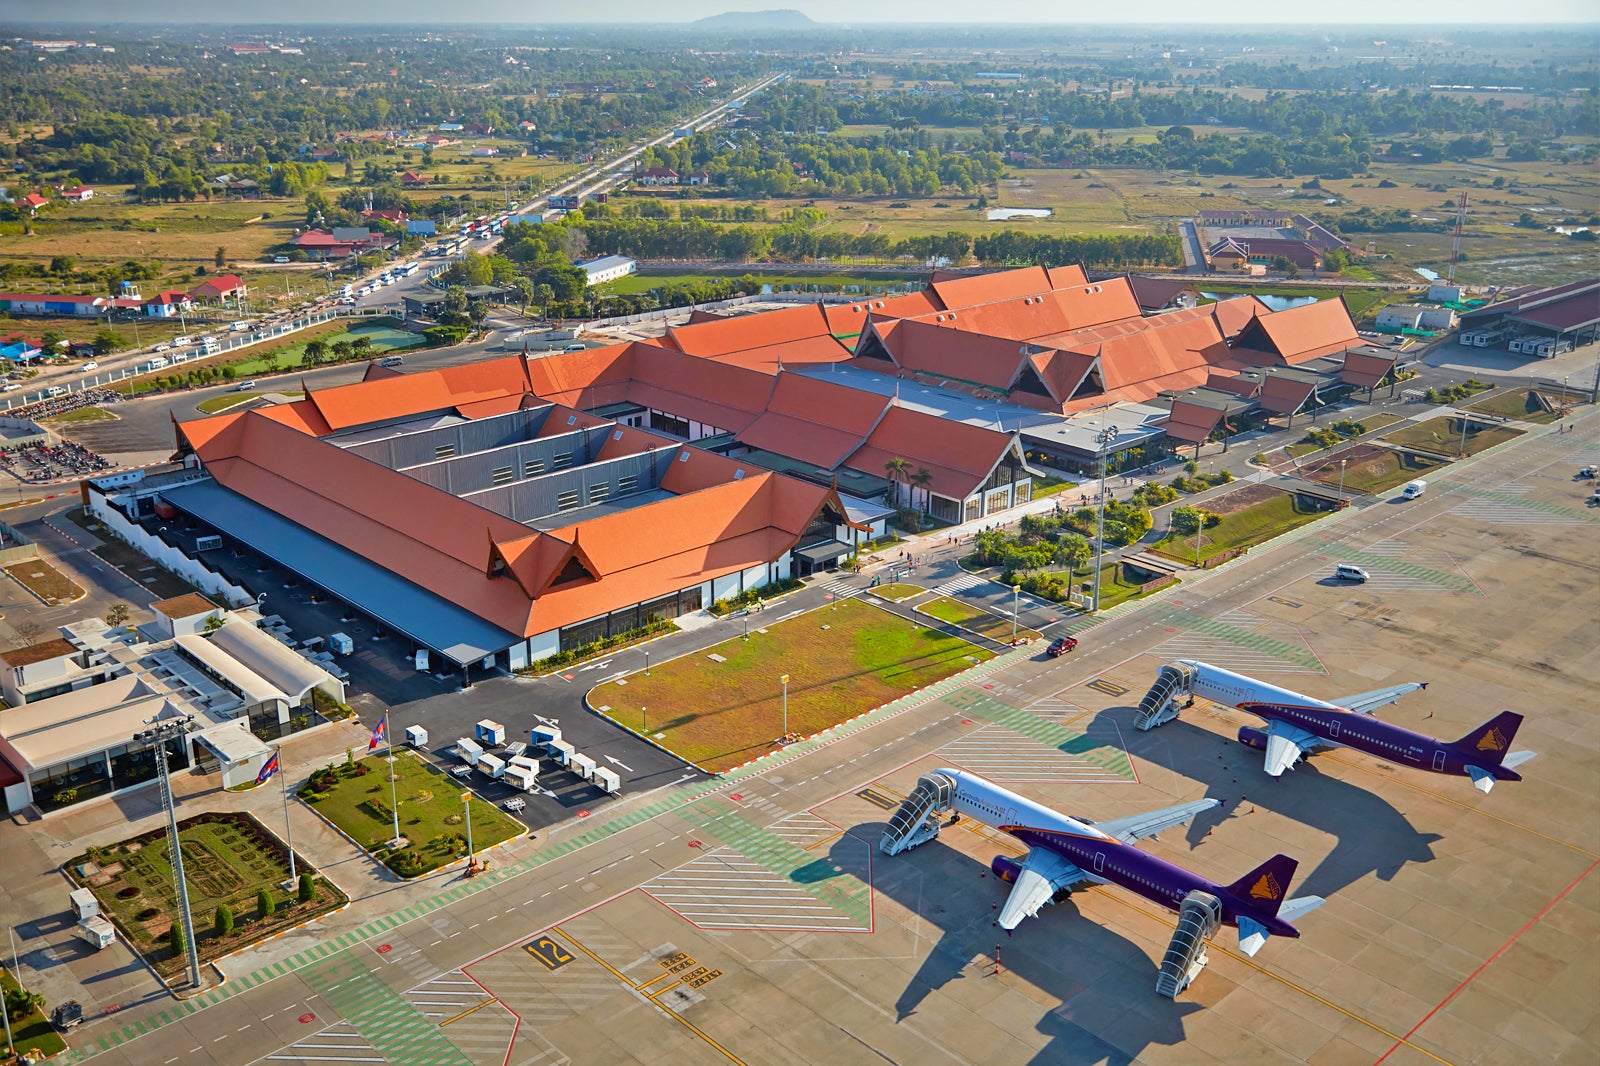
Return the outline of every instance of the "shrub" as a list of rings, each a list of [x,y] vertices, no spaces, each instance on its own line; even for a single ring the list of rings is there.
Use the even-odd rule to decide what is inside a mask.
[[[218,904],[214,916],[214,931],[216,936],[221,937],[225,936],[232,932],[234,927],[234,917],[230,907],[226,904]]]
[[[262,921],[270,918],[274,913],[276,908],[270,890],[264,887],[258,891],[257,904],[258,916]]]
[[[129,885],[121,889],[117,892],[118,899],[131,899],[137,897],[140,893],[139,887],[133,885]]]
[[[169,927],[168,942],[169,950],[172,956],[180,956],[184,954],[186,949],[186,944],[180,923],[175,922]]]
[[[159,908],[149,907],[138,912],[137,919],[141,921],[149,921],[159,916],[160,912]]]
[[[309,872],[302,872],[299,877],[298,888],[298,900],[303,903],[310,902],[315,899],[316,891],[314,880]]]

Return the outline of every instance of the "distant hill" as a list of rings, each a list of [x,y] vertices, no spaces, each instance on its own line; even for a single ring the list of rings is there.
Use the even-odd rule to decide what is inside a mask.
[[[759,30],[764,31],[808,28],[818,25],[801,11],[790,9],[774,9],[761,11],[741,12],[726,12],[696,20],[691,25],[697,28],[726,31]]]

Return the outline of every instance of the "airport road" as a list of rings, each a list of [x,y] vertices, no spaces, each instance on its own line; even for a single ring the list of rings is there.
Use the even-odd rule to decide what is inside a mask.
[[[1600,421],[1589,413],[1574,434],[1534,433],[1432,477],[1426,497],[1404,504],[1385,500],[1324,520],[1150,602],[1109,612],[1071,658],[1046,662],[1016,654],[721,783],[689,784],[626,799],[599,817],[552,829],[539,850],[471,883],[433,884],[337,939],[283,958],[261,948],[227,964],[229,983],[185,1006],[142,1007],[87,1027],[73,1044],[107,1064],[373,1061],[448,1063],[623,1062],[1380,1062],[1398,1064],[1592,1061],[1594,934],[1600,923],[1592,666],[1600,607],[1588,486],[1571,478]],[[1211,965],[1175,1003],[1152,991],[1172,920],[1119,890],[1082,891],[1003,938],[991,923],[1002,892],[986,868],[993,855],[1018,851],[1002,834],[962,822],[913,852],[888,859],[875,849],[885,818],[922,772],[949,763],[978,766],[1001,783],[1075,814],[1098,819],[1211,795],[1225,806],[1148,848],[1219,880],[1235,878],[1278,850],[1301,860],[1294,888],[1330,900],[1299,923],[1303,936],[1244,958],[1227,931],[1210,946]],[[1192,655],[1326,697],[1416,678],[1433,684],[1383,713],[1392,720],[1453,739],[1507,707],[1529,715],[1515,745],[1540,752],[1517,782],[1480,796],[1461,779],[1434,777],[1335,751],[1273,783],[1261,773],[1259,755],[1230,741],[1247,715],[1202,703],[1150,734],[1132,731],[1132,709],[1162,662]],[[1327,577],[1337,561],[1357,561],[1375,574],[1369,586],[1334,585]]]

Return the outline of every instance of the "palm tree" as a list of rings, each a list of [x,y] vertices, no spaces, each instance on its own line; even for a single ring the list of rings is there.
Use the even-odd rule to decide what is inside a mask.
[[[912,486],[924,490],[924,514],[931,513],[931,491],[928,491],[934,479],[933,475],[927,468],[922,467],[909,477],[909,481]]]
[[[898,485],[901,480],[907,478],[910,465],[907,460],[902,457],[896,456],[885,463],[885,470],[891,485],[892,506],[898,506]]]

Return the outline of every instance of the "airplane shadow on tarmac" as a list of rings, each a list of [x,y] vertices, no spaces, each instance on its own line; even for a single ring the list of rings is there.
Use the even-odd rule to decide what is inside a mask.
[[[1168,1001],[1155,993],[1157,966],[1144,949],[1081,913],[1072,898],[1044,908],[1038,917],[1026,919],[1012,937],[993,924],[1010,886],[993,875],[987,865],[946,844],[944,837],[965,831],[947,827],[943,836],[892,858],[876,851],[884,823],[862,823],[853,827],[830,851],[829,861],[852,873],[866,877],[863,841],[870,843],[873,887],[918,917],[907,922],[919,936],[919,947],[937,929],[937,938],[895,1004],[898,1023],[918,1014],[931,996],[944,990],[969,1003],[984,996],[977,988],[964,995],[952,983],[995,981],[993,960],[998,949],[1003,969],[1061,1003],[1041,1016],[1035,1027],[1052,1038],[1032,1061],[1039,1064],[1074,1063],[1129,1066],[1151,1045],[1173,1046],[1186,1039],[1183,1018],[1204,1008],[1191,1000]],[[1150,946],[1159,954],[1165,944]]]
[[[1320,772],[1313,757],[1275,781],[1264,772],[1262,753],[1177,718],[1148,733],[1135,732],[1131,724],[1132,708],[1119,708],[1096,715],[1102,726],[1116,720],[1131,754],[1207,785],[1206,797],[1222,800],[1222,807],[1201,813],[1189,824],[1185,836],[1191,847],[1200,843],[1212,829],[1226,821],[1249,817],[1252,809],[1273,812],[1329,835],[1336,841],[1330,854],[1295,884],[1292,894],[1332,896],[1370,873],[1387,882],[1409,863],[1428,863],[1435,858],[1431,845],[1443,837],[1417,831],[1401,812],[1368,789]]]

